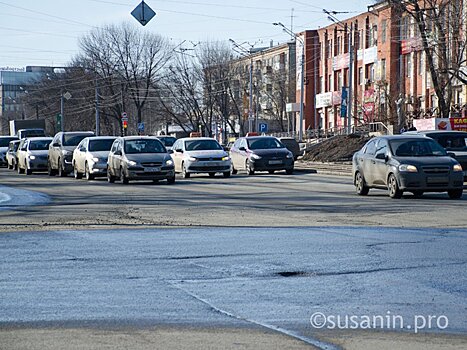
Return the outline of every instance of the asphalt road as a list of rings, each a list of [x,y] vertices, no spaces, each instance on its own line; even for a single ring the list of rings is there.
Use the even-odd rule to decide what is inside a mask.
[[[0,184],[9,187],[10,191],[38,191],[42,197],[42,202],[35,202],[33,207],[21,203],[9,202],[0,203],[4,210],[0,210],[0,230],[40,230],[69,228],[191,226],[268,227],[299,226],[369,226],[461,228],[467,227],[467,193],[459,200],[450,200],[445,193],[426,194],[420,200],[408,194],[399,200],[391,200],[383,190],[371,190],[368,197],[356,196],[351,178],[299,172],[291,176],[279,173],[272,175],[265,173],[249,177],[244,174],[237,175],[227,179],[221,177],[211,178],[201,175],[186,180],[178,178],[174,185],[137,182],[124,185],[119,183],[109,184],[103,179],[89,182],[72,178],[49,177],[45,174],[19,175],[6,169],[0,169]],[[29,203],[27,195],[24,203]]]
[[[9,349],[60,349],[76,343],[76,349],[127,348],[152,349],[156,342],[163,349],[259,349],[305,348],[335,349],[338,343],[345,349],[462,349],[466,343],[467,307],[466,195],[460,200],[450,200],[446,194],[428,194],[419,200],[408,194],[399,200],[390,200],[385,191],[373,190],[365,198],[356,195],[350,178],[299,172],[291,176],[283,174],[236,175],[228,179],[199,175],[187,180],[180,179],[173,185],[147,183],[109,184],[103,179],[89,182],[71,178],[51,178],[44,174],[22,175],[0,168],[0,344]],[[370,332],[364,335],[312,327],[309,320],[317,312],[332,316],[366,315],[380,317],[394,315],[403,317],[406,326],[414,327],[414,315],[447,317],[449,325],[420,329],[424,336],[413,338],[413,328],[405,328],[403,333]],[[277,338],[277,333],[264,333],[264,329],[290,335],[294,338]],[[151,327],[177,327],[156,334]],[[107,328],[123,327],[123,331],[108,334]],[[202,327],[201,333],[187,327]]]
[[[195,325],[199,327],[235,327],[262,326],[289,334],[321,348],[335,349],[320,341],[322,329],[312,328],[309,317],[317,312],[329,315],[397,315],[404,318],[404,331],[413,332],[415,315],[444,317],[441,327],[421,328],[419,332],[463,333],[467,332],[467,259],[466,254],[467,230],[348,228],[329,228],[201,228],[130,230],[66,231],[2,233],[0,251],[0,311],[0,325],[20,324],[101,327],[147,327],[155,325]]]

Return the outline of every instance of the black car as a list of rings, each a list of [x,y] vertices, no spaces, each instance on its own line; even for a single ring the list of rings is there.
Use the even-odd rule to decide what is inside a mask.
[[[416,196],[421,196],[425,192],[448,192],[450,198],[461,198],[463,193],[463,171],[461,165],[454,159],[448,155],[445,149],[432,139],[422,136],[390,136],[378,137],[371,140],[359,151],[353,155],[353,177],[356,190],[359,195],[367,195],[370,188],[388,189],[390,198],[401,198],[404,191],[411,192]]]
[[[416,134],[425,136],[433,139],[441,145],[448,152],[453,154],[455,159],[460,163],[464,171],[464,181],[467,181],[467,132],[459,131],[446,131],[432,130],[434,131],[429,131],[407,132],[403,134],[407,136]]]
[[[276,171],[285,170],[287,174],[292,174],[294,167],[294,155],[277,138],[268,136],[253,136],[251,137],[243,137],[238,139],[231,148],[230,153],[232,164],[232,174],[236,174],[238,170],[245,170],[249,175],[253,175],[257,171],[267,171],[272,174]]]

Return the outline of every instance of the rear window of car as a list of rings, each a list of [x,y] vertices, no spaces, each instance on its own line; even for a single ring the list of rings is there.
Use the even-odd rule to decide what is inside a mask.
[[[405,140],[401,139],[397,139],[395,140],[390,140],[389,143],[392,152],[395,156],[404,157],[414,157],[437,156],[446,156],[447,154],[444,148],[443,148],[436,142],[432,140],[428,139]]]
[[[29,142],[29,150],[47,150],[51,141],[52,140],[35,140]]]
[[[262,149],[270,149],[285,148],[285,147],[281,142],[274,138],[266,137],[265,138],[261,138],[253,139],[248,140],[248,145],[249,149],[253,150]]]
[[[194,140],[192,141],[186,141],[185,144],[185,149],[188,151],[192,151],[211,150],[222,150],[222,147],[217,141],[213,140]]]
[[[172,147],[174,143],[175,143],[177,139],[173,137],[163,137],[158,139],[167,147]]]
[[[89,143],[89,151],[91,152],[110,151],[111,148],[114,141],[114,139],[103,139],[101,140],[90,140]]]

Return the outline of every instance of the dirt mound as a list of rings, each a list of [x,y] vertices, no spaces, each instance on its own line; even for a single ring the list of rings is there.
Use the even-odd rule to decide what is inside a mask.
[[[325,162],[334,162],[351,161],[354,153],[360,149],[371,138],[366,136],[355,135],[350,135],[336,136],[318,144],[311,146],[306,154],[303,158],[303,160]]]

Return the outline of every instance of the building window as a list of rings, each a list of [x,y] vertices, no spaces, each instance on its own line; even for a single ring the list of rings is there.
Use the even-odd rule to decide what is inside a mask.
[[[328,87],[328,91],[333,91],[332,86],[332,76],[331,73],[328,77],[328,85],[329,83]]]
[[[358,84],[361,85],[363,84],[363,78],[364,80],[363,73],[363,69],[361,66],[358,71]]]
[[[387,23],[387,21],[385,18],[381,23],[381,42],[384,43],[386,42]]]
[[[385,81],[386,79],[386,59],[382,59],[381,62],[381,80]]]
[[[405,40],[408,38],[409,32],[408,34],[409,28],[409,18],[410,17],[406,16],[401,19],[400,32],[400,34],[401,40]]]
[[[409,53],[407,56],[406,54],[405,61],[406,65],[405,69],[406,73],[406,76],[409,77],[412,75],[412,61],[411,56]]]

